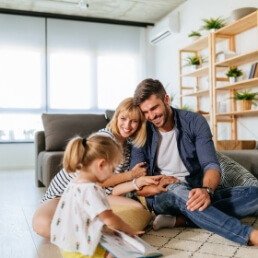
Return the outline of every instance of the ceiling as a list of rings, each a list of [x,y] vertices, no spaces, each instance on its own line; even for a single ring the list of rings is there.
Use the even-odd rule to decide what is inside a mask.
[[[78,17],[82,17],[92,19],[97,19],[118,21],[126,21],[135,23],[150,24],[154,24],[187,0],[0,0],[0,13],[24,13],[49,14],[66,15]]]

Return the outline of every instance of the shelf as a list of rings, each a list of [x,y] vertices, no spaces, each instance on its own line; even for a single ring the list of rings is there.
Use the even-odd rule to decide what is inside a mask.
[[[196,111],[203,107],[202,101],[206,101],[209,108],[209,113],[204,112],[202,115],[209,120],[211,129],[214,139],[215,147],[217,147],[218,135],[218,124],[225,123],[229,124],[230,140],[238,139],[238,117],[258,117],[258,109],[247,110],[243,111],[238,111],[238,106],[231,97],[234,91],[239,90],[248,90],[252,88],[258,87],[258,77],[244,80],[231,84],[225,74],[229,67],[243,66],[247,70],[249,65],[249,74],[251,69],[252,64],[258,61],[258,47],[253,45],[247,48],[239,47],[237,34],[250,31],[245,40],[257,40],[257,30],[251,29],[258,26],[258,10],[212,33],[206,35],[179,50],[179,59],[180,75],[179,79],[180,87],[180,106],[183,107],[183,99],[188,102],[188,97],[195,97]],[[184,56],[188,53],[193,53],[200,56],[203,52],[208,52],[208,63],[196,70],[184,70],[182,65]],[[230,96],[229,100],[227,104],[231,108],[232,112],[217,113],[217,102],[225,93],[225,97]],[[222,61],[216,61],[216,53],[220,51],[224,52],[229,51],[236,52],[237,49],[238,54],[226,59]],[[187,86],[187,77],[191,77],[189,84],[193,85],[192,81],[195,80],[193,87]],[[206,88],[206,78],[199,78],[208,76],[209,89]],[[218,43],[223,41],[223,45]],[[243,46],[244,42],[240,41]]]
[[[251,87],[255,87],[257,86],[258,88],[258,77],[256,78],[254,78],[238,82],[231,84],[226,85],[217,87],[214,89],[219,90],[227,90],[234,89],[239,90],[237,89],[242,89],[250,87],[251,89]]]
[[[208,96],[209,94],[209,89],[204,89],[206,90],[200,90],[193,92],[185,94],[183,94],[183,97],[192,96],[206,96],[204,95]]]
[[[222,67],[237,66],[245,63],[256,62],[257,62],[258,58],[258,50],[253,51],[249,52],[248,53],[232,57],[233,58],[228,59],[218,63],[215,63],[215,67]]]
[[[218,30],[214,33],[215,37],[219,37],[232,36],[239,34],[254,27],[257,27],[258,25],[258,11],[256,11],[238,20],[233,23],[226,26]],[[241,27],[240,25],[241,23]]]
[[[227,116],[232,116],[232,115],[240,117],[238,116],[257,116],[258,114],[258,109],[256,110],[250,110],[240,111],[230,112],[218,113],[217,112],[216,117]]]
[[[187,73],[180,75],[183,77],[197,77],[208,76],[209,71],[209,67],[207,66],[200,68]]]
[[[188,52],[199,51],[203,49],[208,48],[208,35],[200,37],[198,40],[192,42],[192,43],[180,50],[182,52]]]

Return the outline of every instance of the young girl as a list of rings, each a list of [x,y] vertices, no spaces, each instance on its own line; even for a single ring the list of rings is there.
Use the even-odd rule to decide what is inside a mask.
[[[76,137],[69,142],[64,154],[63,165],[67,172],[79,171],[78,175],[69,183],[60,200],[56,209],[51,225],[51,242],[61,248],[64,258],[73,257],[79,258],[92,257],[106,257],[107,253],[99,244],[101,236],[101,230],[104,225],[120,230],[132,236],[144,233],[143,231],[137,231],[133,229],[116,215],[112,212],[104,190],[99,185],[111,176],[113,172],[122,159],[122,149],[120,145],[110,137],[101,135],[97,133],[87,138]]]

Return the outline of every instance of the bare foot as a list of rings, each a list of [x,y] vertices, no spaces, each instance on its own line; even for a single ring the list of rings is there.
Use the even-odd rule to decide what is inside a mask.
[[[254,229],[251,233],[250,235],[249,242],[250,245],[258,246],[258,230]]]

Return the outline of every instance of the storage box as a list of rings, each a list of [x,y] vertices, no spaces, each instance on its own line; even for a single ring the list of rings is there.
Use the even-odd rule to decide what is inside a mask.
[[[222,51],[218,53],[217,52],[216,58],[217,56],[217,62],[222,62],[237,55],[237,53],[232,51]]]
[[[217,141],[217,145],[216,149],[219,151],[226,150],[234,150],[251,149],[255,149],[256,145],[256,141],[254,140],[220,140],[222,141]]]

